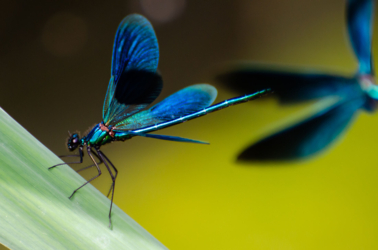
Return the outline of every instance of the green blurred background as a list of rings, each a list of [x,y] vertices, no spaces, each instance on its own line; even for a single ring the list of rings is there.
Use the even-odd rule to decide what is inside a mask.
[[[274,99],[268,98],[229,108],[165,130],[160,133],[208,141],[211,145],[195,145],[140,138],[108,145],[103,150],[119,170],[116,188],[115,203],[170,249],[281,249],[378,249],[378,161],[377,148],[378,134],[374,133],[378,119],[378,115],[360,114],[346,135],[327,152],[306,161],[281,164],[239,164],[235,162],[236,155],[250,143],[280,128],[311,108],[307,105],[281,108]],[[113,40],[119,22],[128,14],[138,12],[149,18],[153,24],[159,41],[161,55],[159,67],[164,79],[164,88],[158,100],[190,84],[208,82],[219,88],[218,102],[237,95],[219,86],[213,79],[226,62],[245,60],[283,64],[301,68],[314,68],[344,74],[352,74],[357,66],[348,42],[345,24],[345,0],[267,0],[261,1],[239,0],[168,0],[90,1],[10,1],[0,0],[0,105],[5,110],[45,145],[58,155],[66,153],[65,144],[67,130],[84,132],[91,126],[101,121],[102,105],[109,79]],[[106,194],[111,182],[109,177],[105,174],[92,184]],[[83,174],[87,178],[95,174],[94,169]],[[378,31],[376,27],[373,40],[377,40]],[[373,53],[378,49],[373,43]]]

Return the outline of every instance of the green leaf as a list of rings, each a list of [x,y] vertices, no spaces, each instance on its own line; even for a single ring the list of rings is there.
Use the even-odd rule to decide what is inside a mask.
[[[144,249],[166,249],[163,245],[121,210],[117,206],[113,206],[112,221],[112,230],[108,226],[108,212],[110,201],[90,184],[78,191],[71,200],[67,198],[74,190],[86,181],[69,167],[63,166],[48,170],[49,167],[62,161],[31,135],[0,108],[0,243],[12,249]]]

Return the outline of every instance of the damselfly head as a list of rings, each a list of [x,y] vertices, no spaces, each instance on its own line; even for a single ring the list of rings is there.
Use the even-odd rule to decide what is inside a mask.
[[[69,151],[73,151],[79,146],[81,142],[80,141],[79,135],[76,133],[73,134],[69,137],[67,142],[67,146],[69,150]]]

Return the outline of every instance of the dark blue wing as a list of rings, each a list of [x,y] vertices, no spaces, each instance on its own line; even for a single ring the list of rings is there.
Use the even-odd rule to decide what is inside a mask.
[[[347,128],[354,116],[355,112],[365,104],[366,99],[362,96],[359,98],[338,103],[331,107],[302,122],[277,133],[261,140],[251,146],[245,150],[239,155],[238,160],[247,161],[282,161],[293,160],[307,157],[317,153],[325,149]]]
[[[149,109],[138,113],[122,121],[115,125],[114,131],[118,131],[133,130],[157,124],[165,121],[169,121],[200,110],[205,108],[212,104],[217,95],[217,91],[213,86],[206,84],[196,84],[183,89],[173,94]]]
[[[155,33],[151,24],[142,15],[133,14],[124,18],[120,24],[117,31],[114,43],[111,76],[103,108],[103,119],[106,124],[114,125],[135,113],[140,111],[156,99],[162,88],[162,81],[160,76],[156,73],[159,56],[159,52],[157,40]]]
[[[354,96],[357,91],[359,95],[362,91],[357,79],[318,73],[294,73],[282,71],[277,71],[262,69],[255,67],[244,68],[244,67],[221,75],[216,79],[218,80],[229,88],[240,93],[252,93],[270,87],[282,103],[292,103],[310,100],[330,96],[349,97]]]
[[[159,58],[159,51],[157,39],[153,28],[150,22],[144,17],[138,14],[133,14],[125,17],[121,22],[117,30],[114,43],[113,49],[112,62],[111,75],[116,77],[115,78],[116,83],[125,71],[134,70],[139,70],[151,72],[156,72]]]
[[[353,49],[359,62],[359,74],[372,74],[372,55],[371,51],[372,47],[372,30],[374,2],[373,0],[348,0],[347,9],[347,18],[348,28],[349,34]]]

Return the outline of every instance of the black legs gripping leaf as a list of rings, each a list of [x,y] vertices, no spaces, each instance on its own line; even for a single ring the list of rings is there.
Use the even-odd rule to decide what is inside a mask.
[[[73,191],[71,195],[67,198],[71,199],[76,192],[83,187],[89,183],[93,180],[97,178],[102,174],[99,165],[103,163],[106,167],[111,177],[112,181],[111,187],[110,188],[107,194],[108,198],[111,192],[111,201],[109,213],[109,228],[111,228],[111,214],[114,196],[115,182],[116,178],[118,174],[118,171],[108,158],[97,148],[95,153],[92,148],[88,145],[87,150],[88,156],[90,157],[94,164],[91,165],[81,169],[77,170],[77,172],[88,169],[94,166],[96,166],[98,173],[98,174],[90,179],[82,185]],[[79,164],[83,162],[83,149],[79,147],[79,155],[70,155],[60,156],[60,158],[67,157],[80,157],[79,161],[64,163],[57,164],[47,169],[51,169],[61,165],[75,164]],[[95,158],[94,157],[98,158],[100,162],[96,162]],[[111,167],[114,171],[114,175],[111,169]]]
[[[83,161],[83,153],[82,148],[79,148],[79,155],[67,155],[59,156],[59,158],[70,157],[80,157],[80,160],[75,162],[62,163],[54,165],[54,166],[47,168],[50,169],[51,169],[61,165],[72,164],[81,164]]]
[[[93,157],[91,152],[91,148],[89,147],[87,147],[87,152],[89,156],[94,163],[98,171],[98,175],[95,176],[90,179],[85,183],[73,191],[73,192],[69,197],[69,199],[81,188],[88,184],[90,182],[95,179],[101,175],[101,171],[98,164],[97,163]]]

